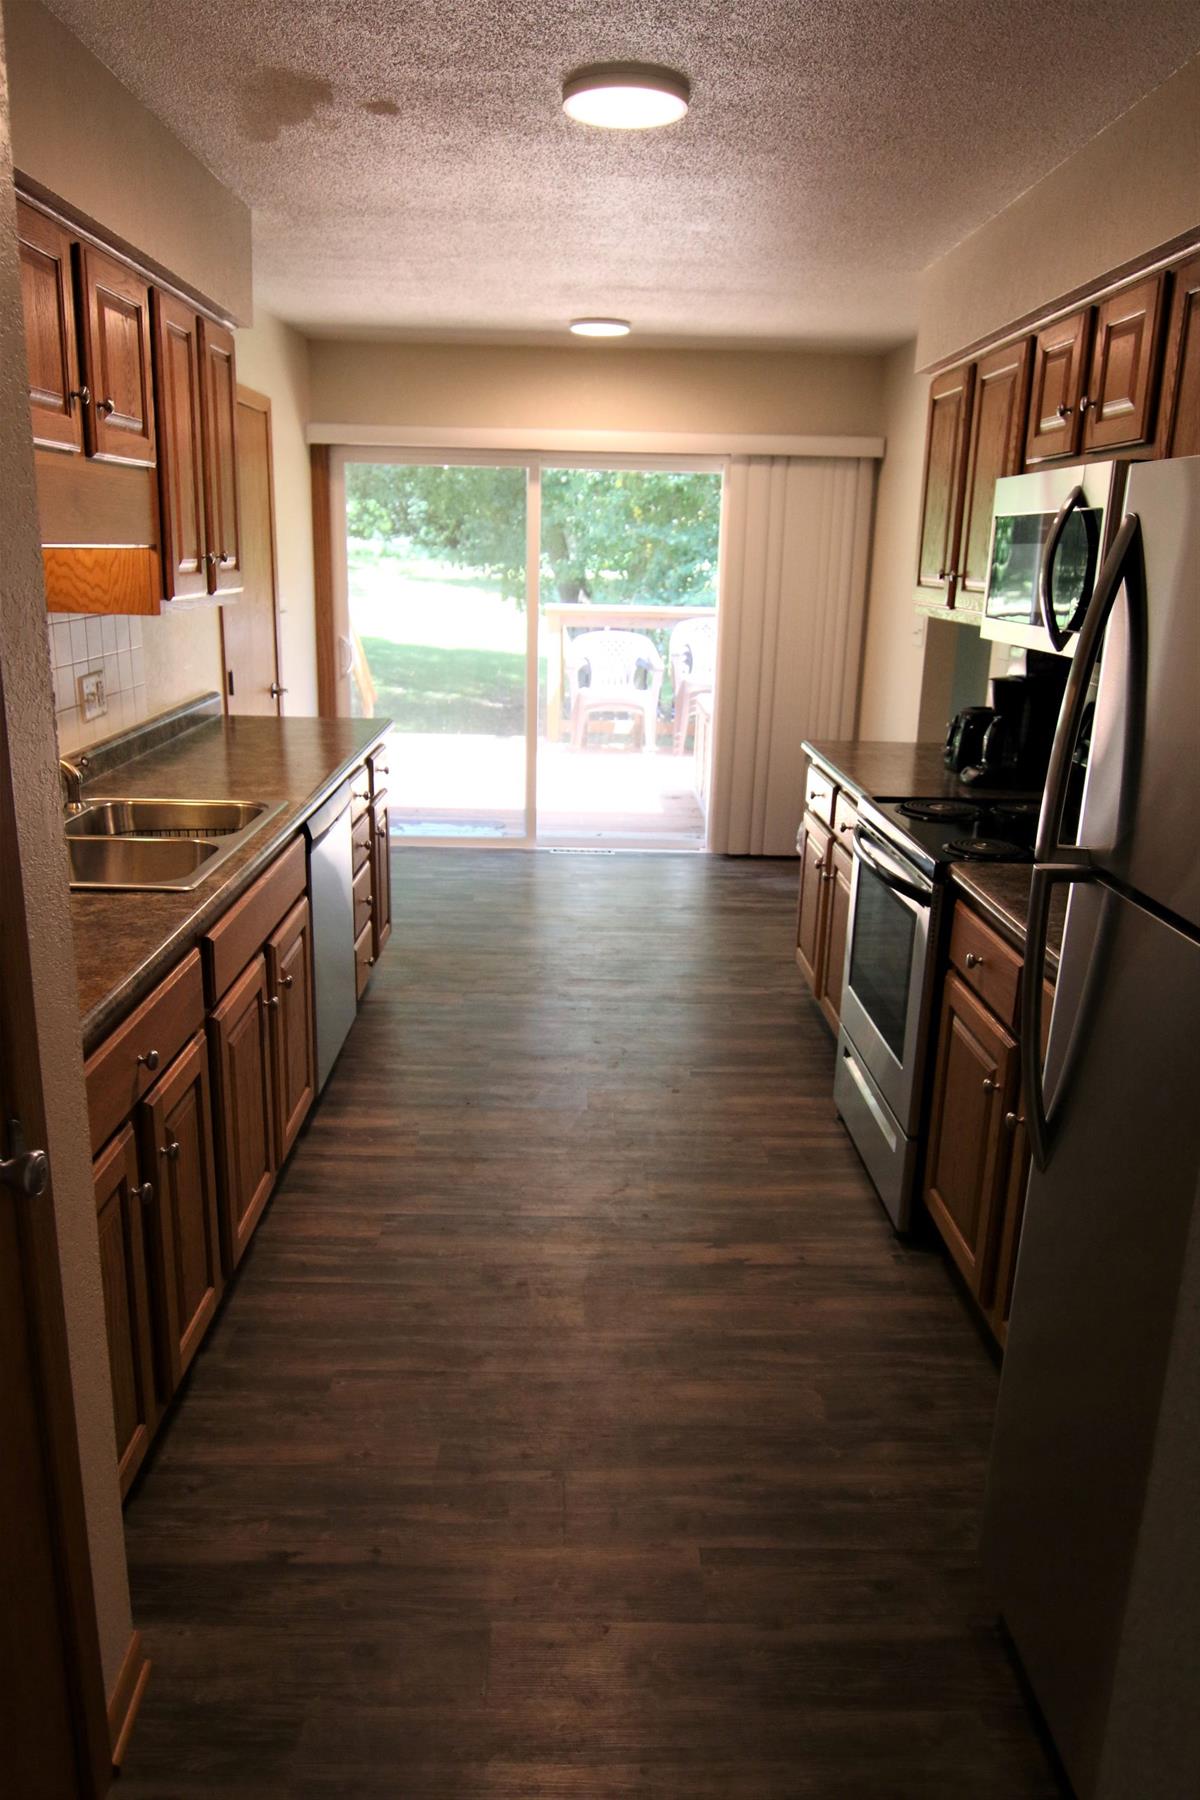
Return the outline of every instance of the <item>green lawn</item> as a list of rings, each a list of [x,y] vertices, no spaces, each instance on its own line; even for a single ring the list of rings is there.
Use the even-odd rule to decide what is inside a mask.
[[[383,638],[367,637],[362,642],[377,691],[376,711],[393,717],[397,730],[417,733],[521,735],[524,729],[525,658],[522,654],[500,650],[419,644],[397,644]],[[544,678],[544,663],[539,667],[539,679]]]

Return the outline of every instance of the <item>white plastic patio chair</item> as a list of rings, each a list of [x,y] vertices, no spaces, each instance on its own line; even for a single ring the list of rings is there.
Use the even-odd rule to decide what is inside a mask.
[[[673,628],[667,645],[674,693],[673,751],[676,755],[684,753],[689,729],[694,719],[696,698],[702,694],[711,694],[714,688],[717,641],[717,622],[715,616],[683,621]]]
[[[571,711],[571,742],[574,750],[584,749],[589,722],[600,714],[631,716],[641,721],[642,749],[651,754],[655,749],[658,708],[664,673],[664,661],[649,636],[616,628],[587,631],[569,640],[565,654]]]

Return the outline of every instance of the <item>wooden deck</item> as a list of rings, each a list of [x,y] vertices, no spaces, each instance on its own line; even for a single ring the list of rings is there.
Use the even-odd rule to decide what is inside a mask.
[[[1029,1800],[1057,1793],[976,1574],[976,1542],[997,1375],[938,1254],[898,1244],[830,1105],[832,1043],[792,966],[795,865],[698,857],[560,857],[406,849],[395,854],[396,930],[326,1094],[296,1152],[127,1515],[135,1616],[155,1665],[119,1790],[123,1800],[740,1800]]]

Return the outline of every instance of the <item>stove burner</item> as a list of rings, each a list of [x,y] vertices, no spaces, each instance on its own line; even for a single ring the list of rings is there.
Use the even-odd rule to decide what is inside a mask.
[[[993,815],[1000,818],[1017,821],[1037,820],[1040,815],[1041,805],[1040,800],[1003,802],[994,803],[990,809]]]
[[[946,854],[968,860],[1007,862],[1020,862],[1029,860],[1029,852],[1022,847],[1001,839],[974,837],[947,841],[942,847]]]
[[[953,799],[934,799],[925,801],[915,800],[900,803],[898,810],[903,814],[914,819],[933,822],[944,821],[954,822],[973,819],[979,809],[971,803]]]

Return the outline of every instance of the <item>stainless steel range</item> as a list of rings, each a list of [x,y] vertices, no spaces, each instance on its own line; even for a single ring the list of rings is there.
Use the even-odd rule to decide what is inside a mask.
[[[951,864],[963,861],[1030,861],[1040,802],[1032,795],[1025,797],[910,800],[885,804],[861,803],[852,841],[854,863],[834,1092],[835,1104],[897,1230],[911,1227],[920,1130],[926,1101],[926,1054],[944,909],[944,885]]]

